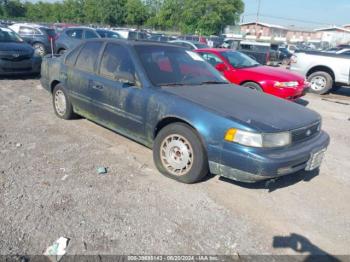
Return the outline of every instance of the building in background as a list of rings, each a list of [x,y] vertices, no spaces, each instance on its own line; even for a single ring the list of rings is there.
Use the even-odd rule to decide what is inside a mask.
[[[343,27],[339,27],[335,26],[323,28],[312,30],[293,27],[287,27],[260,22],[249,22],[240,24],[240,30],[242,37],[246,39],[253,40],[273,42],[281,42],[296,43],[307,42],[315,44],[316,46],[321,45],[325,43],[330,46],[335,46],[339,44],[348,44],[350,41],[350,25],[346,25]]]

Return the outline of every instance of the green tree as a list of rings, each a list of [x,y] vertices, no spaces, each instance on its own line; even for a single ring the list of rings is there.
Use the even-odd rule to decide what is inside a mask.
[[[21,17],[25,17],[26,11],[24,4],[23,4],[18,0],[4,0],[2,6],[3,11],[3,15],[8,18],[14,18]]]
[[[126,16],[125,20],[126,24],[140,26],[144,24],[145,22],[149,17],[149,11],[148,6],[147,6],[140,0],[127,0],[125,8],[126,10]]]

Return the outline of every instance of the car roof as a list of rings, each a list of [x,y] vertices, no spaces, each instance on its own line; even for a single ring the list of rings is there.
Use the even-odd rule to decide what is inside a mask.
[[[168,42],[149,41],[137,40],[118,39],[108,38],[98,38],[94,39],[90,39],[85,41],[86,42],[102,42],[117,43],[129,46],[134,46],[132,47],[139,46],[157,46],[172,47],[183,48]]]
[[[221,53],[227,51],[231,51],[235,52],[236,51],[232,49],[220,48],[201,48],[203,49],[198,49],[194,51],[201,51],[210,52]]]

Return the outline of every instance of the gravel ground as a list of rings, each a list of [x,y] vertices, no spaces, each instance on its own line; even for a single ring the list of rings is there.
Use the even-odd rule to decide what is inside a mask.
[[[338,93],[322,97],[309,94],[300,103],[319,112],[323,117],[323,128],[330,134],[332,142],[320,172],[308,173],[303,172],[271,182],[248,185],[213,177],[202,183],[194,185],[184,185],[168,179],[159,174],[152,163],[152,152],[142,146],[84,119],[65,121],[58,119],[53,112],[50,95],[42,89],[37,79],[8,79],[0,81],[0,211],[0,254],[22,254],[31,255],[42,254],[46,248],[61,236],[69,238],[68,254],[248,254],[315,254],[350,255],[350,172],[350,89],[340,89]],[[97,174],[97,167],[108,167],[107,175]]]

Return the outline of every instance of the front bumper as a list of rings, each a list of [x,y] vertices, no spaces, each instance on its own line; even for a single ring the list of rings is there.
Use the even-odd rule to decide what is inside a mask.
[[[23,60],[15,61],[11,61],[3,59],[0,59],[0,75],[14,75],[35,74],[39,74],[41,69],[41,65],[42,59],[39,57],[31,57],[33,58]]]
[[[312,154],[328,147],[330,140],[329,135],[322,131],[317,135],[309,140],[281,149],[258,149],[248,148],[237,144],[225,142],[221,154],[221,162],[211,161],[209,163],[211,173],[225,177],[237,181],[250,183],[279,177],[297,172],[305,169]]]
[[[305,91],[307,88],[307,86],[303,85],[300,85],[294,88],[282,88],[272,87],[268,89],[267,90],[266,92],[270,94],[284,99],[293,101],[305,95]]]

